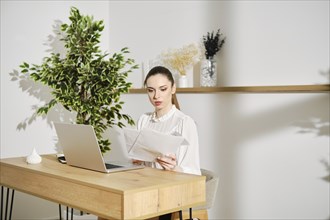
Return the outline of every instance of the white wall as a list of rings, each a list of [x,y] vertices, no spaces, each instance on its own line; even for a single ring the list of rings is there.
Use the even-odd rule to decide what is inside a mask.
[[[35,111],[35,105],[42,106],[49,98],[49,92],[43,87],[23,78],[13,81],[12,80],[19,70],[19,66],[24,61],[37,64],[41,63],[43,57],[49,55],[49,51],[63,51],[63,46],[58,45],[58,39],[54,39],[55,35],[54,30],[58,30],[58,22],[67,23],[69,19],[70,6],[75,6],[79,8],[81,13],[93,15],[95,19],[99,20],[103,19],[107,22],[109,13],[109,3],[105,1],[1,1],[1,148],[0,152],[1,158],[21,156],[25,156],[31,153],[34,146],[40,154],[55,153],[56,151],[55,141],[56,137],[55,132],[51,126],[51,120],[59,120],[59,116],[67,120],[71,116],[67,113],[63,114],[60,110],[52,111],[50,116],[46,118],[37,118],[34,120],[33,115]],[[17,193],[16,195],[13,219],[54,219],[54,216],[58,216],[58,206],[54,203]],[[109,29],[105,28],[101,46],[105,51],[109,46]]]
[[[329,83],[329,1],[232,1],[184,1],[180,2],[124,1],[77,1],[73,2],[61,1],[1,1],[1,158],[28,155],[34,146],[41,153],[52,153],[56,151],[55,133],[49,122],[60,117],[67,121],[70,116],[66,112],[54,112],[47,118],[38,118],[30,124],[28,121],[34,112],[32,105],[41,105],[49,96],[41,86],[32,87],[26,80],[11,81],[13,75],[23,61],[39,64],[49,48],[43,44],[49,40],[48,35],[54,36],[52,25],[58,20],[67,22],[70,5],[76,5],[83,14],[92,14],[97,19],[105,20],[106,27],[102,40],[102,49],[114,52],[125,46],[130,48],[132,56],[139,64],[154,59],[164,50],[199,41],[206,32],[220,28],[227,38],[224,48],[217,57],[219,65],[219,85],[273,85]],[[221,178],[215,206],[210,212],[210,219],[329,219],[329,182],[321,178],[329,174],[329,93],[304,94],[219,94],[179,94],[178,97],[183,111],[192,116],[198,124],[200,138],[202,166],[215,171]],[[57,215],[57,205],[36,199],[27,206],[21,204],[31,196],[21,196],[16,200],[14,217],[23,219],[30,218],[49,218]],[[152,110],[145,95],[129,94],[122,97],[125,102],[124,110],[136,119],[141,113]],[[142,87],[142,69],[129,76],[135,87]],[[45,211],[37,211],[33,206],[46,206]],[[21,122],[26,122],[26,128],[17,129]],[[113,152],[119,151],[114,142]],[[197,77],[198,70],[195,70],[193,79]],[[25,208],[36,211],[26,212]],[[57,44],[52,47],[58,49]]]

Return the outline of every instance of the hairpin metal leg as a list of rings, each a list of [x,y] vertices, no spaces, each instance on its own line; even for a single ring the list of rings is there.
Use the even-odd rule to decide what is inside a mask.
[[[5,194],[4,190],[4,186],[1,186],[1,201],[0,214],[0,218],[4,220],[8,219],[11,220],[12,216],[13,205],[14,197],[15,190],[13,189],[7,188],[6,193],[6,197],[4,202],[4,194]],[[10,206],[9,203],[9,199],[10,201]],[[11,197],[9,197],[10,195],[11,193]],[[9,207],[9,211],[8,213],[8,209]],[[5,205],[4,203],[5,201]],[[9,217],[8,215],[9,213]]]
[[[66,210],[66,220],[69,220],[69,208],[67,205]],[[59,203],[59,219],[62,220],[61,203],[60,205]],[[73,220],[73,208],[71,208],[71,215],[70,219]]]
[[[61,208],[61,204],[59,204],[59,220],[62,220],[62,213]]]
[[[179,212],[179,219],[182,220],[183,220],[182,211],[181,209]]]
[[[4,188],[5,187],[1,186],[1,201],[0,214],[0,218],[4,217],[3,216],[3,202]]]
[[[10,211],[9,216],[9,220],[11,220],[12,216],[13,205],[14,197],[15,190],[13,188],[12,191],[11,200]]]

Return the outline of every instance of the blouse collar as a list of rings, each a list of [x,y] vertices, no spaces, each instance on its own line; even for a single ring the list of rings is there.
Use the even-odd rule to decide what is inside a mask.
[[[166,120],[172,116],[175,112],[178,109],[174,106],[176,105],[172,105],[172,107],[169,112],[168,112],[162,116],[158,118],[157,119],[156,112],[153,112],[152,117],[152,121],[157,122],[161,122]]]

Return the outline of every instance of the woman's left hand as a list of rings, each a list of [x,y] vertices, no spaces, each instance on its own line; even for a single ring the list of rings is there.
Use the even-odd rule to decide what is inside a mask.
[[[177,160],[175,154],[169,154],[161,157],[157,157],[156,161],[164,168],[162,169],[169,170],[175,170],[175,169],[177,165]]]

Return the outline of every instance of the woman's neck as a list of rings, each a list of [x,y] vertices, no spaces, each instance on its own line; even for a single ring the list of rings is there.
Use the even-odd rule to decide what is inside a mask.
[[[157,118],[159,118],[165,115],[171,110],[173,105],[172,104],[168,106],[161,109],[159,109],[155,111],[156,117]]]

